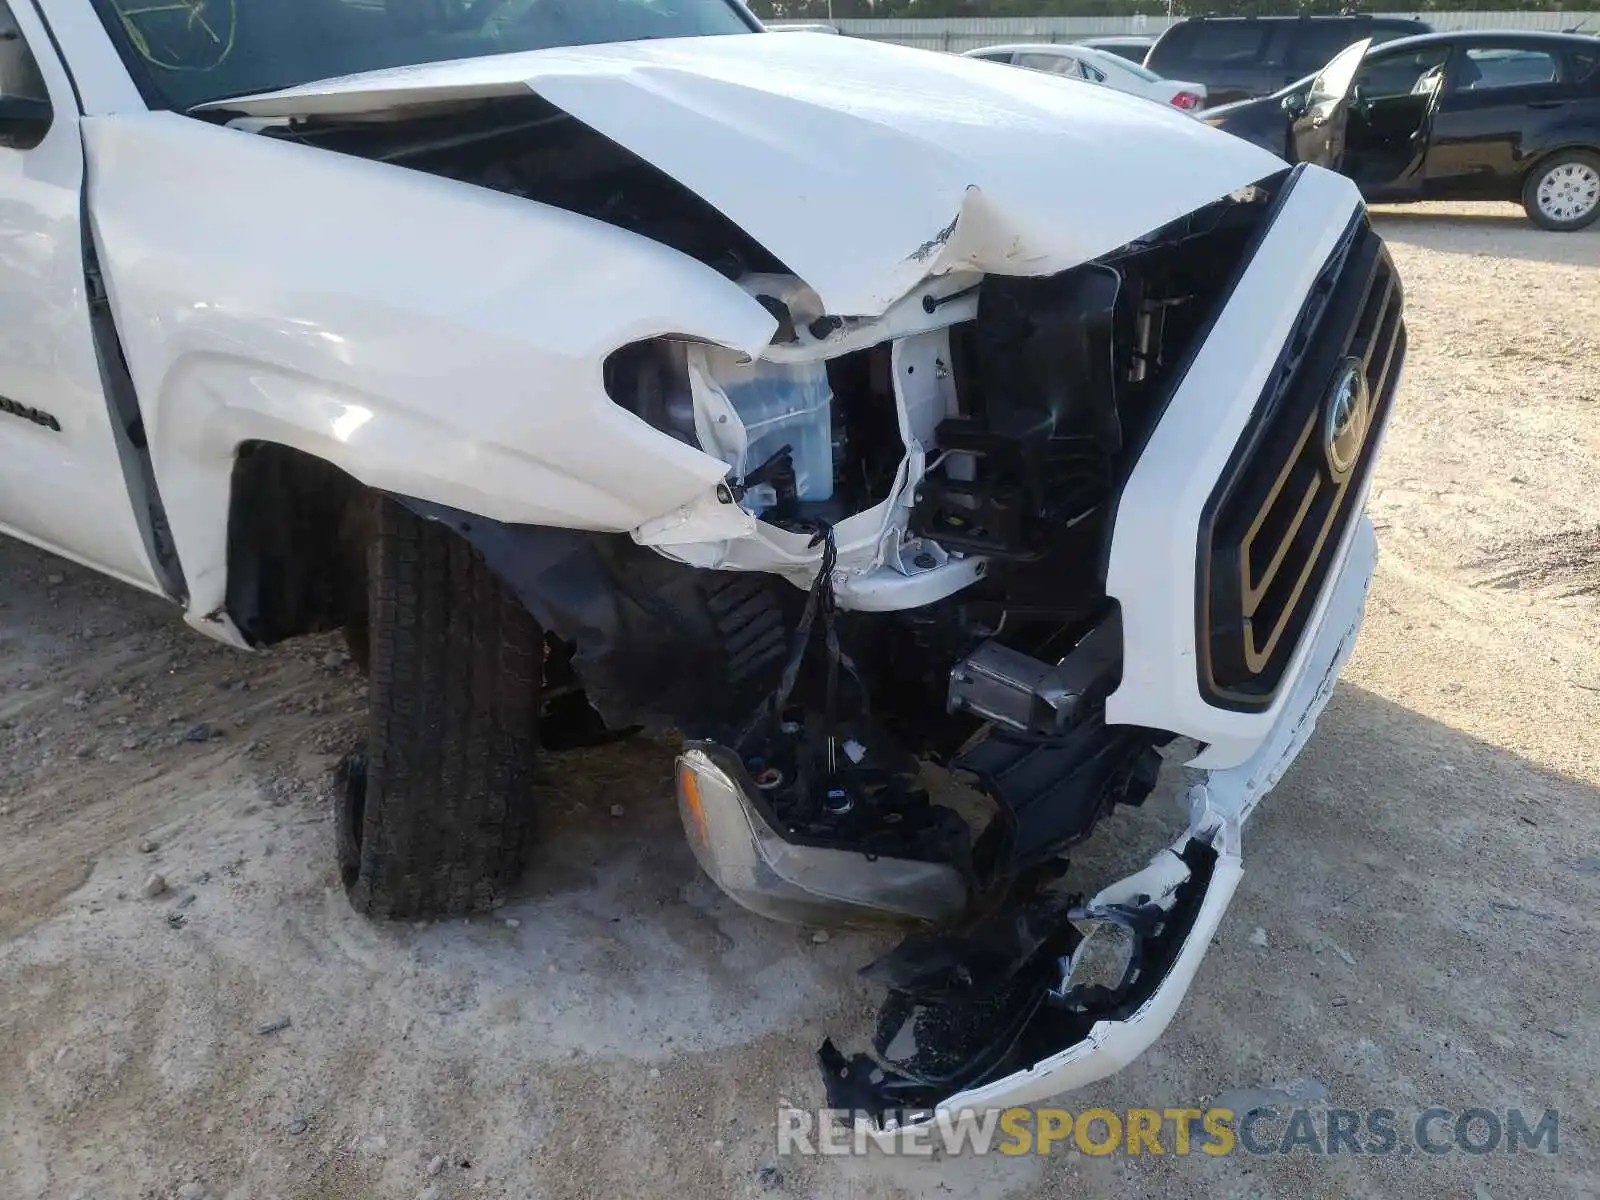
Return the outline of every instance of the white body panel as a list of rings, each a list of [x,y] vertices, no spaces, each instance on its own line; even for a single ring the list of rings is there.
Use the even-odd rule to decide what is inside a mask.
[[[1035,71],[1083,81],[1167,105],[1181,94],[1188,94],[1203,102],[1207,94],[1205,84],[1161,78],[1114,54],[1083,44],[1030,43],[1007,46],[991,46],[964,52],[962,56],[1016,65]]]
[[[599,222],[472,186],[158,113],[85,120],[85,142],[97,187],[92,216],[131,373],[141,399],[158,482],[189,581],[192,614],[208,614],[223,601],[227,504],[235,449],[242,440],[263,439],[315,453],[370,485],[510,522],[623,531],[709,491],[725,472],[719,462],[658,432],[607,398],[600,375],[605,356],[626,342],[667,333],[688,333],[751,352],[767,343],[775,320],[741,290],[692,258]]]
[[[105,30],[90,0],[43,0],[41,6],[49,22],[50,34],[70,72],[83,116],[145,110],[146,105]],[[37,57],[44,58],[44,48],[29,35],[29,41]],[[21,0],[12,0],[13,11],[30,7]]]
[[[1243,432],[1300,309],[1284,297],[1304,297],[1362,203],[1353,182],[1330,172],[1309,169],[1304,172],[1191,365],[1126,484],[1118,505],[1106,589],[1121,605],[1127,655],[1119,688],[1107,699],[1107,721],[1170,730],[1209,744],[1195,766],[1219,768],[1240,764],[1276,724],[1289,701],[1290,688],[1282,688],[1268,710],[1240,713],[1213,707],[1202,698],[1197,682],[1195,604],[1196,548],[1200,513]],[[1313,640],[1307,636],[1288,665],[1286,680],[1302,671]],[[1307,628],[1317,629],[1331,593],[1325,589]],[[1342,558],[1355,534],[1353,523],[1337,553]],[[1364,506],[1366,486],[1350,503]]]
[[[0,413],[0,531],[37,544],[147,590],[160,591],[129,497],[91,335],[82,252],[83,153],[73,87],[32,7],[17,5],[16,25],[38,68],[53,111],[53,123],[41,143],[29,149],[0,148],[0,398],[50,416],[59,429],[8,413]]]
[[[876,315],[930,274],[961,267],[1008,275],[1047,275],[1087,261],[1282,167],[1275,156],[1171,111],[1103,89],[1072,86],[1025,71],[1001,71],[968,59],[845,38],[800,33],[781,36],[725,36],[546,50],[361,75],[216,106],[257,116],[382,113],[406,106],[532,90],[704,196],[818,292],[830,314]]]

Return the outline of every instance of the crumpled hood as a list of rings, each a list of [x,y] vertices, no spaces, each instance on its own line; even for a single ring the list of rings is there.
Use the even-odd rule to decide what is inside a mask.
[[[262,117],[392,115],[407,108],[534,92],[664,171],[714,205],[813,287],[831,314],[876,315],[931,273],[964,266],[1008,276],[1047,274],[1087,261],[1283,167],[1278,158],[1162,105],[1099,87],[978,60],[833,36],[788,33],[678,39],[553,49],[366,73],[207,107]]]

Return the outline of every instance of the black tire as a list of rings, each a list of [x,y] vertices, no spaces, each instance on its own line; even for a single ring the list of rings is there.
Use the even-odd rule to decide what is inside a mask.
[[[1555,172],[1576,165],[1593,173],[1596,188],[1600,188],[1600,154],[1584,150],[1558,151],[1534,167],[1525,180],[1522,192],[1522,204],[1529,219],[1540,228],[1553,231],[1573,231],[1585,228],[1600,218],[1600,195],[1585,211],[1570,219],[1562,220],[1548,215],[1541,207],[1538,200],[1539,189],[1546,179]]]
[[[380,499],[368,552],[369,734],[364,754],[351,755],[338,774],[338,830],[340,870],[353,907],[369,916],[394,919],[467,914],[495,907],[516,879],[534,839],[534,779],[544,636],[539,626],[466,541],[442,524],[421,519],[394,501]]]

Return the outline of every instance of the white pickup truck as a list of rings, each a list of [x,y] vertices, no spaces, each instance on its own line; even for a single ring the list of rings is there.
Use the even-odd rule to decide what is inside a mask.
[[[836,36],[768,34],[733,0],[0,0],[0,529],[170,600],[197,631],[245,649],[341,628],[370,679],[370,730],[339,772],[339,867],[354,906],[377,917],[470,912],[501,901],[537,831],[536,755],[649,727],[682,731],[677,790],[687,835],[704,870],[741,903],[787,921],[904,923],[910,936],[870,970],[890,991],[872,1055],[821,1049],[830,1098],[881,1131],[934,1110],[1034,1100],[1117,1070],[1160,1033],[1186,990],[1239,878],[1241,825],[1305,741],[1354,639],[1376,553],[1364,496],[1405,358],[1401,288],[1353,185],[1134,98],[1064,79]],[[1199,769],[1186,832],[1130,879],[1087,888],[1066,856],[1116,804],[1139,804],[1176,747]],[[959,815],[925,790],[929,763],[976,782],[989,811]]]

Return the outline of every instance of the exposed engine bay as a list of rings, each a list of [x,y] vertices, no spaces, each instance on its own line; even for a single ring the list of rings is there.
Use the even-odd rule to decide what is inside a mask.
[[[1209,320],[1272,196],[1259,186],[1216,202],[1089,264],[1048,277],[1009,276],[954,270],[932,277],[882,313],[864,317],[830,314],[810,288],[714,207],[630,151],[533,95],[401,122],[293,123],[264,132],[438,174],[577,212],[681,250],[737,282],[779,322],[772,342],[757,361],[689,339],[660,339],[619,347],[605,363],[605,387],[614,400],[669,436],[725,461],[729,474],[718,505],[684,511],[641,526],[635,539],[693,566],[771,572],[808,587],[823,556],[812,537],[821,524],[832,529],[837,602],[845,610],[888,611],[918,607],[961,591],[1006,563],[1005,578],[981,590],[986,602],[1003,596],[1013,619],[1083,620],[1097,593],[1108,516],[1118,483],[1160,414],[1168,376]]]
[[[284,128],[280,133],[571,209],[677,247],[736,280],[778,319],[773,342],[756,361],[693,340],[659,339],[619,347],[604,364],[609,396],[667,435],[725,461],[728,476],[707,507],[638,529],[632,542],[542,530],[543,537],[609,544],[591,553],[606,574],[671,597],[675,580],[689,580],[707,599],[676,606],[693,620],[691,653],[717,652],[725,669],[698,688],[633,665],[610,681],[597,648],[578,644],[573,664],[607,721],[667,721],[761,761],[761,790],[793,822],[838,845],[902,849],[959,862],[967,856],[903,811],[886,830],[873,811],[899,802],[907,754],[953,763],[980,729],[995,735],[958,761],[992,793],[1008,798],[1017,827],[980,838],[971,869],[984,886],[1013,877],[1086,834],[1110,803],[1148,790],[1159,733],[1096,730],[1099,703],[1118,680],[1120,639],[1103,577],[1118,488],[1164,408],[1174,376],[1211,321],[1271,203],[1271,183],[1224,198],[1096,261],[1048,278],[949,273],[928,281],[883,314],[863,319],[826,314],[814,293],[712,207],[630,152],[533,96],[433,118]],[[872,797],[827,801],[838,780],[871,780]]]
[[[872,1061],[823,1050],[831,1087],[853,1108],[930,1103],[1027,1055],[1024,1031],[1047,1043],[1063,1031],[1033,1025],[1044,996],[1057,990],[1050,1023],[1092,1023],[1095,1007],[1059,968],[1077,946],[1083,896],[1056,888],[1074,846],[1118,803],[1140,803],[1156,782],[1163,733],[1105,726],[1102,703],[1120,672],[1119,615],[1104,593],[1106,541],[1119,481],[1162,408],[1169,373],[1201,332],[1266,209],[1266,191],[1223,200],[1097,262],[1047,279],[944,275],[875,319],[833,317],[799,280],[697,198],[608,140],[534,100],[508,105],[507,124],[469,141],[454,121],[448,138],[370,126],[318,134],[360,151],[583,212],[674,245],[733,277],[778,319],[778,334],[758,361],[689,341],[662,339],[620,347],[605,364],[609,395],[659,430],[728,463],[710,525],[727,536],[694,541],[704,517],[625,539],[551,531],[505,531],[517,548],[479,545],[549,611],[537,613],[552,631],[604,628],[605,639],[560,647],[607,723],[674,722],[690,737],[678,786],[692,842],[705,868],[740,902],[776,918],[832,924],[893,919],[923,930],[868,970],[891,994],[880,1023],[880,1061],[902,1024],[914,1024],[921,1053],[885,1083]],[[925,759],[964,773],[993,803],[984,826],[931,801],[919,775]],[[1111,914],[1111,927],[1157,944],[1158,920],[1134,907]],[[739,794],[758,797],[766,837],[752,840]],[[1125,999],[1131,977],[1100,998],[1106,1005]]]

